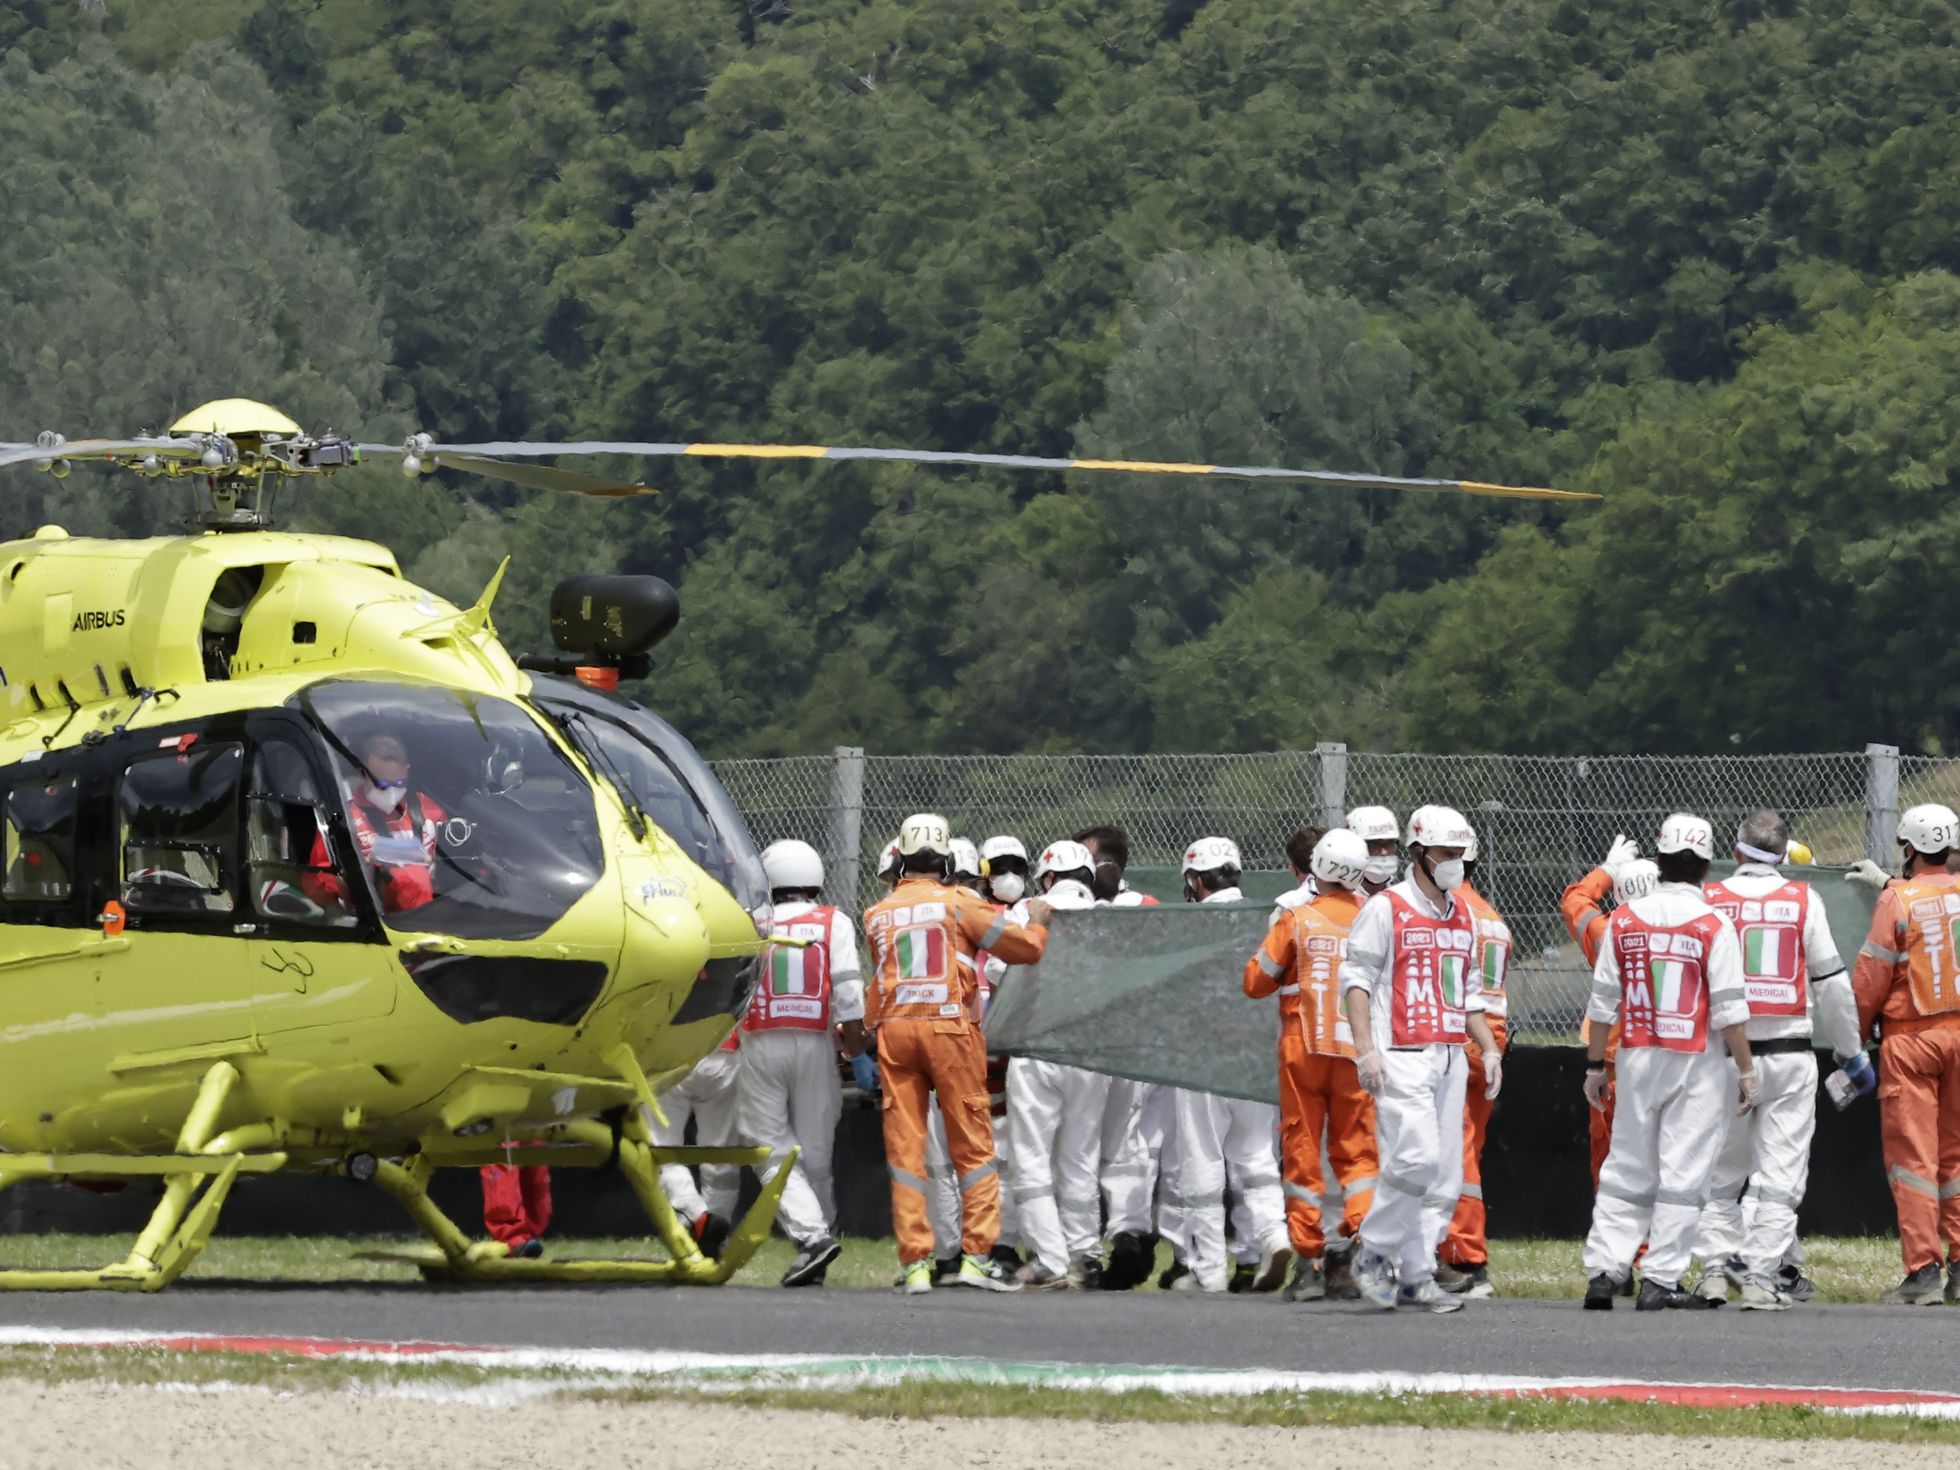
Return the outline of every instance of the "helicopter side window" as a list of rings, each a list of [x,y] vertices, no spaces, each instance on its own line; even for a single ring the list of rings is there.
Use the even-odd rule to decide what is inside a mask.
[[[71,777],[15,785],[5,794],[4,817],[0,822],[0,871],[5,873],[0,893],[9,903],[44,904],[65,902],[72,895],[78,779]]]
[[[353,928],[358,919],[349,897],[351,888],[333,866],[323,800],[313,768],[301,748],[286,740],[262,741],[254,751],[246,795],[246,852],[248,897],[258,914],[265,919],[332,928]]]
[[[244,764],[244,746],[234,743],[203,744],[192,734],[173,739],[175,747],[132,761],[123,774],[120,797],[121,833],[123,857],[123,901],[132,915],[223,915],[235,911],[237,803]]]

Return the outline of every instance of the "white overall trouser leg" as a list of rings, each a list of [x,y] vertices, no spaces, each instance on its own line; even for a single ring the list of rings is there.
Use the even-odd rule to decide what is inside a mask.
[[[1815,1128],[1818,1062],[1814,1051],[1775,1053],[1756,1058],[1754,1064],[1761,1079],[1761,1099],[1752,1119],[1755,1142],[1746,1231],[1740,1253],[1750,1271],[1772,1277],[1796,1244],[1797,1211],[1806,1193],[1811,1144]]]
[[[1435,1257],[1455,1208],[1461,1188],[1463,1107],[1466,1071],[1463,1047],[1435,1044],[1418,1049],[1383,1051],[1387,1077],[1377,1101],[1377,1131],[1380,1159],[1379,1184],[1359,1235],[1363,1246],[1399,1265],[1401,1284],[1417,1286],[1433,1278]]]
[[[1277,1145],[1278,1111],[1275,1105],[1225,1098],[1223,1143],[1227,1182],[1234,1197],[1231,1219],[1234,1258],[1240,1263],[1256,1265],[1265,1252],[1287,1247],[1288,1239]]]
[[[1187,1255],[1183,1210],[1172,1197],[1169,1181],[1169,1169],[1175,1146],[1174,1088],[1159,1084],[1142,1084],[1137,1126],[1138,1136],[1150,1168],[1147,1192],[1155,1204],[1155,1233],[1170,1246],[1174,1259],[1184,1261]]]
[[[1726,1136],[1726,1119],[1734,1104],[1726,1086],[1733,1069],[1725,1053],[1682,1054],[1652,1047],[1622,1048],[1616,1065],[1614,1122],[1608,1156],[1602,1168],[1592,1223],[1583,1254],[1586,1273],[1626,1280],[1643,1239],[1649,1247],[1641,1265],[1644,1279],[1675,1288],[1688,1265],[1709,1177]]]
[[[1063,1069],[1064,1109],[1056,1140],[1054,1170],[1056,1199],[1070,1262],[1101,1261],[1102,1247],[1100,1179],[1103,1125],[1112,1079],[1107,1075],[1072,1067]]]
[[[791,1148],[801,1149],[781,1197],[776,1219],[786,1236],[801,1247],[832,1233],[831,1166],[842,1103],[834,1046],[827,1032],[780,1029],[745,1034],[737,1083],[738,1127],[745,1141],[771,1149],[771,1158],[758,1172],[765,1186],[772,1182]]]
[[[688,1117],[694,1118],[696,1147],[728,1147],[738,1143],[738,1081],[741,1051],[715,1051],[701,1061],[689,1075],[659,1098],[669,1123],[664,1127],[653,1121],[651,1131],[655,1144],[670,1147],[683,1145]],[[740,1165],[702,1165],[699,1190],[687,1166],[670,1163],[659,1170],[662,1188],[681,1217],[690,1221],[705,1211],[731,1218],[739,1199]]]
[[[1106,1227],[1111,1236],[1128,1233],[1147,1235],[1151,1230],[1151,1196],[1156,1170],[1143,1134],[1141,1117],[1146,1085],[1125,1079],[1111,1079],[1102,1121],[1100,1182],[1106,1211]]]
[[[1009,1180],[1018,1218],[1019,1233],[1024,1254],[1054,1275],[1065,1275],[1070,1261],[1055,1193],[1054,1152],[1064,1108],[1063,1074],[1067,1069],[1049,1062],[1017,1057],[1010,1059],[1007,1070],[1008,1126],[1011,1159]]]
[[[1745,1233],[1744,1200],[1752,1173],[1755,1148],[1755,1116],[1739,1116],[1730,1108],[1723,1119],[1721,1144],[1708,1180],[1708,1200],[1699,1215],[1693,1254],[1708,1271],[1719,1271],[1728,1258],[1741,1255]],[[1733,1058],[1723,1058],[1731,1082],[1737,1073]]]
[[[1165,1189],[1181,1212],[1186,1262],[1201,1286],[1209,1290],[1222,1290],[1228,1282],[1228,1264],[1225,1247],[1225,1218],[1224,1099],[1211,1094],[1176,1088],[1172,1100],[1175,1134],[1167,1153]]]
[[[934,1254],[941,1260],[960,1255],[963,1226],[960,1192],[946,1137],[943,1115],[936,1095],[929,1098],[926,1145],[927,1210],[935,1241]]]

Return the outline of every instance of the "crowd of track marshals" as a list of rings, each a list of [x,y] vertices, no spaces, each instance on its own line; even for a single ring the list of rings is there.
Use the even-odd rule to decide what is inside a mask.
[[[909,817],[880,865],[887,895],[862,914],[865,966],[852,917],[824,900],[824,865],[808,843],[783,840],[764,850],[777,946],[740,1029],[663,1100],[665,1142],[748,1143],[771,1149],[765,1179],[790,1166],[778,1222],[798,1249],[783,1285],[818,1285],[838,1252],[830,1165],[841,1109],[840,1054],[879,1088],[902,1292],[1134,1289],[1156,1270],[1160,1240],[1172,1257],[1157,1285],[1176,1291],[1280,1293],[1288,1301],[1343,1299],[1446,1314],[1492,1294],[1478,1160],[1504,1071],[1510,927],[1477,889],[1478,834],[1455,809],[1358,807],[1339,828],[1302,827],[1286,845],[1297,887],[1277,899],[1265,939],[1243,965],[1244,995],[1275,1008],[1279,1107],[1112,1077],[1045,1060],[988,1058],[986,1005],[1005,968],[1041,960],[1054,909],[1154,904],[1123,881],[1129,846],[1120,827],[1094,827],[1030,853],[1016,836],[958,839],[936,813]],[[1587,1307],[1786,1309],[1812,1295],[1796,1233],[1817,1107],[1820,1044],[1837,1059],[1826,1089],[1839,1103],[1878,1090],[1885,1161],[1897,1211],[1906,1272],[1886,1303],[1960,1301],[1960,877],[1960,817],[1926,804],[1900,818],[1898,877],[1862,862],[1851,875],[1880,889],[1870,931],[1848,971],[1812,887],[1780,870],[1809,856],[1776,812],[1751,812],[1733,835],[1734,873],[1710,882],[1716,830],[1699,815],[1669,815],[1644,856],[1626,836],[1565,891],[1561,913],[1593,970],[1585,1023],[1595,1208],[1583,1255]],[[725,1239],[740,1180],[735,1166],[671,1167],[662,1183],[706,1250]],[[1200,837],[1181,867],[1188,902],[1240,903],[1241,852],[1229,838]]]

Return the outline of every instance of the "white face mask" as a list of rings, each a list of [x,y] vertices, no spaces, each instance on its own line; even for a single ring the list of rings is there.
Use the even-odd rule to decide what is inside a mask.
[[[1431,875],[1437,887],[1444,892],[1453,892],[1463,883],[1466,865],[1462,859],[1453,859],[1435,863],[1431,870]]]
[[[1398,860],[1393,854],[1377,856],[1372,855],[1368,858],[1363,870],[1366,881],[1378,885],[1383,885],[1392,882],[1396,875]]]
[[[1004,872],[992,877],[989,881],[993,897],[999,902],[1006,904],[1015,903],[1024,896],[1026,889],[1025,879],[1020,875],[1010,872]]]
[[[405,783],[384,787],[368,781],[364,787],[363,798],[367,803],[384,812],[392,813],[401,807],[406,798],[407,792]]]

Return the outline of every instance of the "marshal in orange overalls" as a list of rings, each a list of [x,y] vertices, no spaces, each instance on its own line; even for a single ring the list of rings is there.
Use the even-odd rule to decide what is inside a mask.
[[[1603,905],[1614,889],[1612,875],[1603,867],[1594,869],[1566,888],[1559,904],[1566,927],[1582,951],[1589,972],[1596,965],[1608,923]],[[1603,1111],[1588,1108],[1591,1177],[1595,1191],[1610,1144],[1615,1101],[1611,1083],[1619,1039],[1617,1024],[1609,1034],[1606,1058],[1609,1083]],[[1587,1023],[1582,1023],[1582,1045],[1586,1040]]]
[[[1243,972],[1243,990],[1251,998],[1279,995],[1279,1077],[1283,1190],[1290,1243],[1302,1260],[1320,1260],[1326,1245],[1322,1214],[1321,1136],[1325,1126],[1329,1159],[1344,1191],[1343,1229],[1354,1240],[1373,1200],[1378,1173],[1374,1101],[1359,1085],[1350,1030],[1341,1007],[1337,971],[1360,900],[1350,892],[1332,887],[1305,904],[1282,912]]]
[[[1871,926],[1853,971],[1861,1038],[1882,1018],[1878,1093],[1883,1154],[1897,1214],[1906,1274],[1960,1258],[1960,952],[1960,878],[1936,870],[1892,883],[1879,896]]]
[[[938,1096],[952,1162],[963,1196],[963,1252],[983,1258],[995,1247],[999,1235],[1000,1185],[991,1124],[985,1048],[976,1012],[976,953],[984,949],[1006,964],[1034,964],[1044,952],[1048,932],[1042,925],[1018,926],[978,895],[927,875],[906,875],[889,896],[864,912],[865,934],[873,956],[873,977],[866,996],[866,1025],[874,1029],[883,1094],[884,1137],[892,1189],[892,1217],[902,1265],[930,1258],[935,1242],[927,1211],[926,1150],[929,1094]]]
[[[1463,1136],[1464,1162],[1460,1196],[1442,1252],[1444,1261],[1462,1268],[1487,1265],[1486,1217],[1481,1178],[1481,1157],[1494,1104],[1480,1085],[1466,1089]],[[1501,1055],[1507,1045],[1507,1001],[1505,986],[1514,938],[1504,918],[1476,889],[1466,882],[1461,891],[1475,921],[1477,932],[1476,966],[1482,980],[1486,1020]],[[1470,1077],[1481,1077],[1481,1049],[1471,1040],[1465,1049]]]

